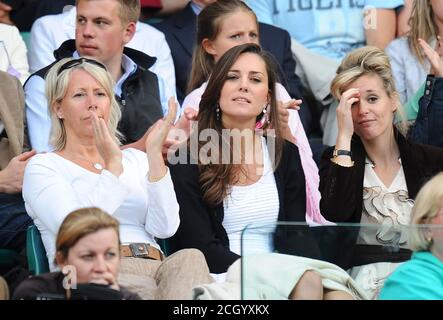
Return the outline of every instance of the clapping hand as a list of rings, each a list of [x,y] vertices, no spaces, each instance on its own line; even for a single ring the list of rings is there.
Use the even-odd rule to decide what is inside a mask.
[[[105,168],[112,173],[118,177],[123,172],[122,159],[122,153],[120,149],[117,144],[111,136],[107,124],[103,118],[98,116],[95,112],[91,112],[93,118],[92,119],[96,147],[105,164]]]
[[[430,73],[438,77],[443,77],[443,44],[440,36],[437,36],[437,41],[434,49],[427,42],[422,39],[418,39],[419,44],[422,48],[425,55],[429,61],[431,65],[431,69]]]
[[[176,116],[178,106],[174,98],[172,96],[168,101],[168,114],[164,118],[157,121],[148,131],[146,139],[146,152],[148,155],[161,154],[163,146],[167,138],[168,134],[174,123]]]
[[[157,121],[148,131],[146,142],[146,150],[149,166],[148,180],[154,182],[162,178],[167,172],[163,156],[163,149],[166,143],[167,137],[176,117],[177,109],[177,104],[174,98],[171,97],[168,102],[168,114],[164,118]]]

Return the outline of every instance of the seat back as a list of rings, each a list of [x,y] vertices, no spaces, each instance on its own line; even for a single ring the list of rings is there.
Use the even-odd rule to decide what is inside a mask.
[[[49,266],[45,248],[44,247],[39,230],[35,225],[30,225],[27,230],[27,241],[26,246],[28,262],[29,270],[33,275],[37,275],[42,273],[49,272]]]
[[[26,46],[29,52],[30,40],[30,32],[26,32],[22,31],[24,32],[20,32],[20,34],[25,43]]]
[[[156,239],[156,241],[159,245],[165,256],[166,257],[170,254],[169,249],[169,244],[167,239]]]
[[[21,264],[20,254],[14,251],[6,249],[0,249],[0,272],[5,272],[11,269],[15,266]]]

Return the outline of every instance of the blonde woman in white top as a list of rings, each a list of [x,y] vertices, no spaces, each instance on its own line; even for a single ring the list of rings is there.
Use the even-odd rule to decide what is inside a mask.
[[[52,67],[47,76],[46,91],[52,123],[51,142],[55,151],[36,155],[28,165],[25,171],[23,193],[27,210],[39,229],[51,264],[55,253],[55,237],[64,218],[71,212],[81,208],[94,206],[106,211],[119,220],[122,246],[122,273],[131,275],[126,285],[144,298],[171,298],[182,299],[187,297],[192,286],[205,280],[205,272],[198,267],[207,268],[203,257],[199,252],[185,251],[169,258],[169,266],[174,265],[174,261],[181,265],[180,272],[168,270],[162,262],[164,257],[155,239],[171,237],[179,227],[178,205],[169,171],[165,165],[161,151],[163,143],[175,117],[177,107],[174,101],[170,101],[169,114],[154,125],[146,141],[146,153],[131,148],[120,151],[117,126],[120,116],[120,109],[114,97],[112,80],[105,66],[95,60],[82,58],[77,59],[63,59]],[[176,280],[173,288],[162,287],[163,280],[168,283],[170,277]],[[153,280],[149,282],[154,287],[149,289],[144,277]],[[198,272],[200,275],[191,275],[187,272]],[[157,273],[160,268],[167,269]],[[158,291],[157,285],[163,289]]]

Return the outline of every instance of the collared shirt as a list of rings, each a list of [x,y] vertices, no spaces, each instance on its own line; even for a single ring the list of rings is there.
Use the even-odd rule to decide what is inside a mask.
[[[204,8],[202,8],[198,5],[192,1],[191,0],[191,4],[190,4],[193,11],[196,15],[200,15],[199,14],[202,10]]]
[[[122,86],[129,76],[133,74],[137,69],[137,64],[130,58],[127,55],[123,55],[122,60],[122,67],[124,72],[120,78],[116,83],[114,87],[114,93],[120,98],[122,94]],[[175,90],[166,84],[166,82],[161,76],[157,74],[159,89],[160,102],[161,102],[163,114],[166,115],[168,112],[168,99],[173,96],[177,102]],[[79,58],[80,56],[76,50],[73,55],[74,58]],[[180,111],[180,104],[178,107]],[[179,111],[177,112],[179,115]]]
[[[137,67],[136,63],[126,55],[122,55],[122,67],[124,71],[124,72],[115,84],[114,88],[114,92],[117,96],[121,97],[122,91],[122,86],[128,77],[136,71]],[[159,78],[160,98],[162,95],[162,89],[164,89],[165,88],[161,88],[160,82],[163,81],[160,77],[157,78]],[[73,58],[79,58],[80,56],[76,50],[73,54]],[[163,107],[163,102],[162,105]]]

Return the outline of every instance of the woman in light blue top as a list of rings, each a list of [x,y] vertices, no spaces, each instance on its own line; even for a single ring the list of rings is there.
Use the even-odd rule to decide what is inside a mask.
[[[419,39],[423,39],[434,48],[437,37],[443,35],[443,2],[439,0],[414,0],[411,16],[409,21],[410,29],[409,33],[404,37],[398,38],[392,41],[385,50],[390,58],[394,77],[399,94],[401,103],[406,104],[414,95],[426,80],[426,76],[430,71],[431,67],[419,43]],[[417,105],[408,107],[407,112],[408,120],[415,120],[418,109]]]
[[[411,229],[409,243],[411,248],[415,251],[410,261],[403,264],[387,279],[379,297],[380,299],[391,300],[395,299],[402,300],[443,300],[443,172],[437,175],[428,182],[419,192],[416,199],[415,205],[412,211],[412,225],[420,225]]]

